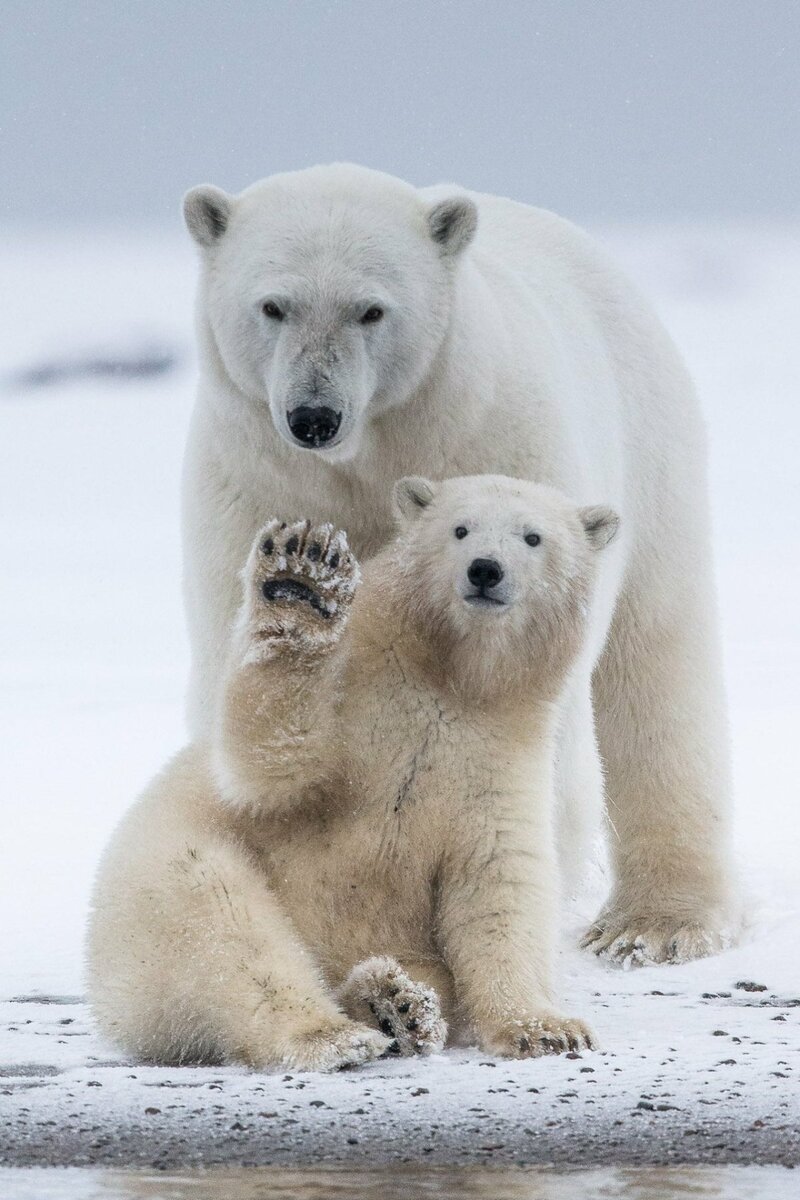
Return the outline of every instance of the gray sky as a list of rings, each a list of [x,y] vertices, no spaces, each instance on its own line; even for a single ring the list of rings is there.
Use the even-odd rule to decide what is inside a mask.
[[[219,0],[3,0],[0,9],[0,221],[111,221],[176,223],[181,193],[194,183],[210,181],[234,191],[271,172],[339,159],[359,161],[421,183],[449,180],[544,205],[576,218],[613,220],[693,217],[792,216],[800,213],[800,1],[789,0]]]

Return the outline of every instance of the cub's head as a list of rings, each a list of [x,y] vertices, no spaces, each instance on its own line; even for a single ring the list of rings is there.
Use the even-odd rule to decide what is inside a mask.
[[[235,197],[207,184],[191,190],[184,199],[185,222],[202,252],[204,264],[199,309],[202,345],[239,393],[239,399],[270,419],[283,440],[300,451],[313,451],[335,462],[354,458],[370,418],[406,401],[424,378],[447,328],[454,275],[477,226],[477,208],[469,197],[455,193],[433,201],[398,179],[362,168],[342,164],[269,177]]]
[[[574,656],[581,644],[597,557],[617,533],[620,518],[605,506],[579,507],[553,488],[500,476],[473,476],[433,483],[416,477],[401,479],[395,486],[394,498],[400,531],[397,547],[397,565],[404,594],[429,628],[453,645],[469,646],[469,652],[497,666],[497,655],[507,656],[511,666],[514,656],[563,659]]]

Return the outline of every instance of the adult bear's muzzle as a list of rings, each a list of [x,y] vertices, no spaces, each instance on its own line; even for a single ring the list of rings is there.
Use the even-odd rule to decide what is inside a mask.
[[[300,405],[287,412],[287,422],[292,436],[299,445],[308,448],[316,448],[329,444],[338,432],[341,422],[342,414],[327,406]]]

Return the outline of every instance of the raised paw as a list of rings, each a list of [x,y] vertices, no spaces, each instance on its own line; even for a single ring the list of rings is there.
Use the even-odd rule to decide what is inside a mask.
[[[257,637],[274,641],[303,642],[321,645],[335,641],[341,633],[359,578],[359,567],[349,548],[345,532],[327,524],[314,526],[306,520],[288,524],[273,520],[261,530],[253,546],[246,569],[249,613],[253,632]]]
[[[595,1049],[597,1045],[595,1037],[589,1028],[579,1019],[562,1017],[554,1013],[544,1012],[540,1014],[529,1014],[505,1021],[480,1038],[481,1050],[495,1055],[520,1059],[538,1057],[545,1055]]]
[[[330,1071],[354,1067],[379,1058],[385,1054],[390,1043],[388,1038],[373,1028],[366,1025],[347,1020],[342,1021],[295,1038],[283,1057],[282,1067],[299,1071]]]
[[[733,943],[732,933],[701,921],[682,921],[678,918],[637,918],[630,914],[617,913],[612,910],[601,914],[583,937],[581,946],[623,968],[683,963],[721,952]]]
[[[391,1041],[386,1050],[387,1055],[409,1056],[430,1054],[443,1050],[447,1037],[447,1025],[442,1015],[438,995],[431,987],[413,981],[394,959],[386,957],[377,957],[366,960],[354,967],[340,991],[339,998],[346,1011],[356,1019],[370,1021]]]

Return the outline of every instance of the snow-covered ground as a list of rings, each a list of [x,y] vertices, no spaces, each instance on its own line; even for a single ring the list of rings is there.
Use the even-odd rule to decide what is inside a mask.
[[[0,326],[0,725],[4,733],[0,880],[0,1162],[302,1161],[312,1156],[553,1161],[800,1160],[800,883],[794,739],[800,731],[800,555],[800,437],[800,227],[604,229],[600,233],[653,299],[695,373],[711,430],[716,550],[731,709],[739,849],[754,927],[740,948],[701,963],[620,974],[567,947],[563,958],[564,989],[572,1010],[591,1019],[606,1051],[584,1058],[506,1064],[462,1052],[417,1064],[393,1063],[335,1077],[271,1078],[234,1070],[161,1071],[124,1065],[94,1038],[83,1004],[40,1004],[35,997],[80,998],[82,930],[93,867],[115,822],[140,787],[182,740],[182,696],[188,658],[181,611],[178,498],[181,451],[193,388],[191,320],[194,262],[185,240],[141,233],[15,234],[0,249],[4,285]],[[77,377],[37,388],[19,383],[29,368],[155,347],[179,354],[175,371],[132,381]],[[754,981],[766,991],[738,990],[740,981]]]

